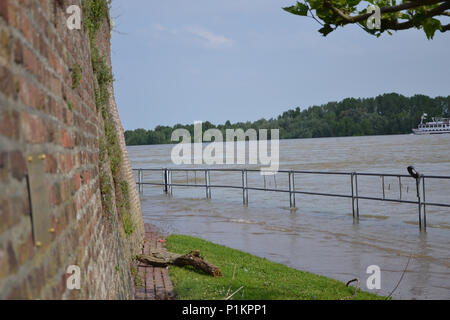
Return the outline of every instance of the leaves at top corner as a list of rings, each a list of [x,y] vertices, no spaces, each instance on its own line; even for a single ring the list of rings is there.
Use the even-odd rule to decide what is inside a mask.
[[[303,16],[307,16],[307,15],[309,8],[307,5],[299,2],[297,2],[296,5],[288,7],[282,9],[292,14]]]

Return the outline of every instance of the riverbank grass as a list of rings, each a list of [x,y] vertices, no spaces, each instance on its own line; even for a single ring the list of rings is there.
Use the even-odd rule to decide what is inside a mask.
[[[166,238],[167,250],[182,254],[195,250],[199,250],[201,255],[209,262],[221,268],[224,277],[216,278],[200,273],[189,267],[183,267],[169,266],[169,273],[173,283],[177,299],[184,300],[207,300],[224,299],[229,291],[229,295],[243,286],[243,288],[230,299],[235,300],[245,299],[250,300],[307,300],[316,299],[337,300],[351,296],[355,290],[353,286],[346,287],[344,283],[333,279],[301,271],[236,250],[219,245],[195,237],[180,235],[172,235]],[[385,299],[380,296],[359,290],[354,299]],[[236,270],[231,290],[229,290],[235,264]]]

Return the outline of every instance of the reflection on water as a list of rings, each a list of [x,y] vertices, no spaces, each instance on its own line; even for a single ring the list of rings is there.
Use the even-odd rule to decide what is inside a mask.
[[[361,278],[361,287],[366,290],[367,266],[378,265],[381,269],[381,290],[373,291],[386,295],[391,292],[399,280],[410,257],[410,262],[402,281],[393,296],[398,299],[450,299],[449,249],[450,237],[450,220],[448,208],[427,207],[428,233],[419,233],[417,205],[368,201],[360,201],[360,219],[357,223],[352,219],[351,199],[296,195],[297,210],[289,210],[289,198],[287,194],[255,191],[249,191],[249,207],[242,206],[242,191],[236,190],[212,189],[212,199],[205,200],[205,189],[175,187],[173,197],[164,196],[161,187],[146,187],[141,198],[145,221],[154,224],[167,233],[181,233],[200,237],[300,269],[347,281],[355,277]],[[428,136],[401,135],[387,136],[284,140],[280,141],[280,169],[372,172],[405,174],[407,165],[413,165],[422,173],[429,175],[450,175],[450,135]],[[134,168],[149,168],[172,167],[170,160],[171,145],[157,146],[140,146],[128,148],[130,159]],[[297,190],[341,193],[350,193],[350,177],[310,175],[299,175],[296,179]],[[404,179],[400,190],[397,178],[385,179],[386,197],[398,198],[402,192],[402,199],[416,200],[415,185],[413,179]],[[427,201],[450,203],[450,181],[431,181],[427,182]],[[286,188],[288,178],[281,174],[265,179],[256,173],[249,176],[249,186]],[[359,177],[360,195],[380,196],[382,191],[380,177]],[[240,173],[233,174],[213,173],[210,180],[214,184],[241,184]],[[173,180],[203,184],[202,175],[179,173]],[[161,173],[145,173],[145,181],[161,182]]]

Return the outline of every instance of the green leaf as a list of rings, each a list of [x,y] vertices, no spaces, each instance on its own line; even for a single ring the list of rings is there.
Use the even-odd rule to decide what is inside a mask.
[[[346,2],[349,7],[353,7],[358,5],[361,1],[362,0],[347,0]]]
[[[423,28],[426,35],[429,40],[433,39],[435,33],[437,29],[441,30],[442,26],[441,27],[441,22],[438,20],[433,18],[429,18],[423,21]]]
[[[414,26],[418,28],[425,22],[426,18],[425,13],[423,12],[419,12],[413,16],[412,20],[414,24]]]
[[[324,36],[326,36],[333,31],[335,30],[328,24],[325,24],[320,30],[319,28],[319,32]]]
[[[286,7],[282,9],[292,14],[303,16],[307,16],[307,15],[309,8],[307,5],[299,2],[295,5],[296,6]]]

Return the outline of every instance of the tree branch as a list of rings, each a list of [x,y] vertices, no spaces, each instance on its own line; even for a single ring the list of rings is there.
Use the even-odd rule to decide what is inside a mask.
[[[450,24],[449,24],[442,26],[443,27],[439,30],[442,32],[450,31]]]
[[[381,22],[382,30],[390,29],[391,30],[403,30],[408,29],[415,26],[415,25],[412,19],[401,23],[398,23],[398,19],[394,20],[382,19]],[[425,17],[427,18],[442,14],[445,11],[450,8],[450,1],[446,1],[439,6],[427,11],[424,16]],[[441,30],[443,32],[448,30]]]
[[[381,14],[386,13],[391,13],[414,8],[426,5],[431,5],[443,2],[442,0],[419,0],[415,1],[402,2],[402,4],[393,6],[385,7],[380,8]],[[337,8],[333,5],[331,0],[324,0],[324,7],[330,9],[337,15],[343,19],[347,23],[356,23],[366,19],[370,17],[373,13],[367,13],[355,16],[351,16],[344,13],[341,9]],[[450,4],[450,1],[446,1],[442,4]]]

